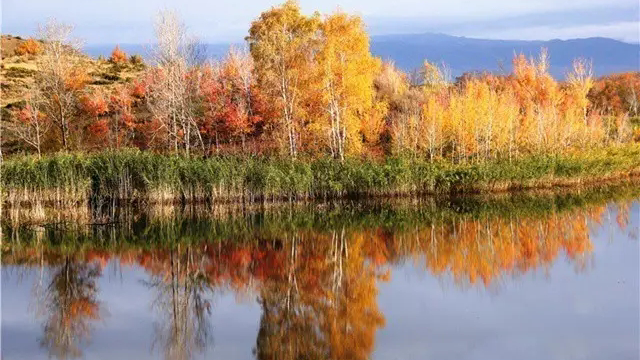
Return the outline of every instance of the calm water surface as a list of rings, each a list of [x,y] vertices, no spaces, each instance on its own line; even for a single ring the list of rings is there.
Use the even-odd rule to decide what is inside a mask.
[[[206,216],[174,210],[136,216],[124,224],[60,231],[12,232],[5,234],[2,271],[2,359],[84,358],[89,359],[304,359],[639,359],[639,249],[640,203],[636,200],[569,205],[560,198],[514,204],[510,202],[486,205],[444,204],[396,208],[358,206],[357,210],[296,209],[267,214]],[[558,203],[548,210],[536,204]]]

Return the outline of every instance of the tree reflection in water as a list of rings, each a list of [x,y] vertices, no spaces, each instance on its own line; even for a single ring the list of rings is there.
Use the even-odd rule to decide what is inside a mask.
[[[291,359],[308,358],[363,359],[368,358],[373,348],[375,332],[384,322],[384,318],[378,308],[376,301],[377,290],[376,285],[377,269],[365,261],[363,252],[364,238],[356,238],[349,242],[343,229],[339,231],[332,231],[328,237],[313,235],[305,241],[295,235],[283,242],[281,251],[288,256],[279,275],[265,280],[261,288],[259,300],[263,311],[256,346],[254,352],[257,359]]]
[[[210,320],[211,312],[211,302],[205,298],[212,290],[202,269],[198,264],[204,259],[189,246],[182,247],[178,245],[176,249],[168,250],[168,257],[161,256],[152,259],[148,268],[151,272],[151,280],[144,283],[156,294],[152,306],[158,315],[158,320],[155,324],[154,329],[155,338],[152,347],[159,347],[167,360],[184,360],[191,359],[195,354],[202,353],[208,346],[212,339],[212,332]]]
[[[452,278],[457,285],[490,287],[505,279],[538,269],[547,270],[561,255],[574,263],[578,272],[587,268],[593,248],[590,226],[612,218],[610,206],[571,207],[563,212],[545,208],[540,212],[494,211],[475,213],[437,211],[414,214],[419,210],[367,213],[361,218],[341,220],[342,214],[334,214],[329,220],[319,217],[304,222],[297,218],[275,217],[243,218],[237,224],[197,217],[187,221],[181,216],[144,220],[143,225],[84,234],[73,240],[38,240],[39,247],[24,238],[2,254],[6,264],[37,264],[46,258],[53,276],[42,301],[46,312],[42,343],[54,357],[62,358],[82,356],[81,347],[90,337],[92,323],[101,318],[95,282],[107,260],[140,266],[150,275],[145,284],[155,295],[151,308],[157,314],[152,347],[170,360],[192,359],[212,345],[211,300],[214,293],[232,292],[240,296],[257,298],[262,314],[253,353],[257,359],[366,359],[371,357],[377,330],[385,325],[385,319],[377,304],[378,284],[390,278],[392,266],[411,260],[435,276]],[[619,205],[615,220],[622,228],[628,225],[629,205]],[[63,244],[81,244],[64,257]],[[137,243],[141,233],[154,243]]]
[[[37,300],[41,306],[38,311],[44,318],[42,338],[40,342],[41,346],[47,349],[50,355],[60,359],[77,358],[82,356],[81,347],[89,341],[94,323],[101,319],[101,305],[97,298],[98,292],[96,281],[101,276],[101,269],[97,263],[78,262],[65,255],[60,264],[50,264],[48,268],[51,274],[49,283],[42,293],[43,297]]]

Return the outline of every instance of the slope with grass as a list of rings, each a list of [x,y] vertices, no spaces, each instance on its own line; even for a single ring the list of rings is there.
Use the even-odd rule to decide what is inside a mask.
[[[24,101],[25,95],[35,78],[37,72],[38,54],[21,54],[18,49],[29,41],[18,36],[2,35],[1,39],[2,59],[0,63],[0,77],[2,81],[0,96],[0,107],[7,109],[18,106]],[[83,67],[86,71],[89,77],[88,85],[90,89],[100,88],[107,90],[119,83],[126,83],[140,75],[144,68],[143,63],[134,63],[128,62],[117,66],[103,57],[94,59],[84,54],[78,53]]]

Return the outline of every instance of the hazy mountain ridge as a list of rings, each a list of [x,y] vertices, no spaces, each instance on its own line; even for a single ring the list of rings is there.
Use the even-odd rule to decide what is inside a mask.
[[[455,77],[466,71],[511,71],[511,59],[515,53],[522,53],[528,56],[537,56],[543,47],[548,49],[551,60],[551,72],[555,77],[562,78],[571,67],[572,61],[576,58],[585,58],[593,61],[595,75],[603,75],[615,72],[636,71],[640,69],[639,58],[640,46],[606,38],[594,38],[563,40],[537,41],[476,39],[438,34],[414,34],[410,35],[386,35],[373,37],[371,43],[371,51],[382,58],[395,61],[397,66],[406,70],[418,67],[425,58],[433,62],[446,63]]]
[[[478,39],[433,33],[423,34],[395,34],[372,36],[371,41],[371,50],[373,54],[387,60],[393,60],[398,67],[408,71],[419,67],[426,58],[432,62],[447,64],[453,77],[468,71],[480,71],[507,72],[511,70],[511,63],[514,53],[522,53],[528,56],[537,56],[543,47],[549,50],[551,62],[551,73],[558,78],[564,78],[575,58],[585,58],[593,61],[595,75],[599,76],[617,72],[634,71],[640,70],[640,45],[627,43],[612,39],[599,37],[580,39],[540,41]],[[223,57],[230,44],[205,44],[206,55],[210,57]],[[92,56],[108,56],[115,44],[86,46],[85,51]],[[141,44],[120,44],[121,48],[129,53],[137,53],[144,56],[149,54],[149,46]]]

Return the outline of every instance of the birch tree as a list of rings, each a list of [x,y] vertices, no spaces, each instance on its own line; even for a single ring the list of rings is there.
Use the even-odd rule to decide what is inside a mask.
[[[191,82],[198,81],[198,75],[190,65],[196,60],[198,48],[194,39],[188,36],[185,25],[174,11],[165,10],[158,13],[154,26],[156,40],[153,55],[157,68],[151,70],[153,74],[147,98],[150,112],[161,125],[162,129],[167,135],[167,147],[176,153],[181,146],[187,155],[189,155],[195,139],[201,140],[195,120],[194,109],[195,94],[193,90],[198,88]]]
[[[288,148],[287,151],[291,157],[295,158],[301,145],[299,139],[305,120],[304,104],[310,88],[308,84],[312,79],[313,56],[316,49],[316,34],[319,22],[317,14],[310,17],[302,15],[298,3],[292,0],[288,0],[285,4],[262,13],[260,17],[252,23],[247,40],[250,47],[250,51],[255,63],[255,71],[259,83],[263,90],[271,94],[277,101],[276,105],[280,116],[280,126]]]
[[[43,40],[41,56],[37,58],[38,73],[34,82],[38,88],[37,93],[41,99],[42,110],[47,118],[51,120],[60,133],[62,148],[66,151],[69,147],[70,124],[75,112],[79,94],[86,85],[87,76],[82,67],[82,58],[79,51],[80,46],[78,41],[71,38],[73,27],[52,19],[38,29],[38,36]]]
[[[13,114],[13,120],[6,125],[8,133],[30,146],[34,148],[40,159],[42,151],[42,142],[50,129],[52,124],[51,122],[42,111],[43,105],[43,97],[39,92],[38,86],[34,86],[25,97],[26,106],[22,109]]]
[[[359,16],[350,16],[340,11],[324,19],[321,29],[322,34],[321,38],[322,48],[319,54],[317,62],[321,75],[322,83],[322,102],[325,109],[328,128],[329,142],[332,156],[343,161],[347,151],[357,153],[362,149],[362,143],[361,128],[368,125],[367,119],[371,112],[375,95],[374,90],[374,79],[379,65],[371,55],[369,49],[369,40],[364,23]]]

